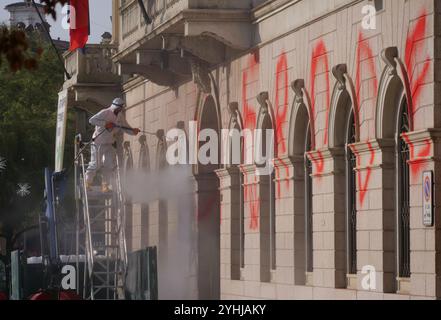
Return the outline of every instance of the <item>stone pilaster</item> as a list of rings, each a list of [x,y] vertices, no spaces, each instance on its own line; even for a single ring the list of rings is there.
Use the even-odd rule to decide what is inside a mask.
[[[395,275],[395,227],[396,221],[395,204],[395,181],[394,177],[395,163],[394,142],[389,140],[372,140],[372,141],[353,144],[351,148],[357,158],[356,170],[357,200],[357,262],[358,290],[390,293],[395,291],[396,284]],[[376,284],[370,288],[363,288],[363,279],[368,275],[362,274],[363,268],[374,267]]]
[[[440,175],[441,171],[441,131],[437,130],[424,130],[406,134],[405,140],[409,147],[410,153],[410,255],[411,268],[410,295],[419,296],[430,298],[441,298],[441,213],[440,205],[441,189],[436,187],[441,183]],[[423,171],[433,171],[433,177],[435,186],[434,191],[434,226],[425,226],[423,222]]]
[[[342,288],[346,287],[346,253],[345,230],[345,177],[344,170],[345,166],[343,149],[323,149],[311,152],[308,155],[313,165],[313,171],[312,175],[313,181],[313,202],[312,206],[313,214],[313,286],[333,288]]]
[[[303,241],[304,233],[299,237],[298,231],[302,231],[303,223],[300,229],[295,220],[294,199],[295,194],[293,177],[294,175],[294,166],[291,158],[287,157],[282,157],[274,159],[275,183],[275,207],[276,211],[275,224],[276,235],[275,248],[275,259],[276,267],[273,271],[273,275],[272,280],[274,283],[295,285],[298,275],[296,269],[300,267],[302,271],[301,275],[304,277],[304,263],[299,254],[304,251],[304,248],[299,246]]]
[[[215,173],[206,173],[195,175],[197,200],[196,201],[197,237],[198,293],[199,299],[219,299],[220,295],[220,206],[219,181]]]
[[[221,211],[220,252],[221,274],[221,279],[236,280],[240,280],[242,251],[241,244],[242,239],[241,228],[242,221],[241,198],[241,194],[240,177],[241,173],[238,167],[231,167],[215,171],[220,181],[220,201]]]
[[[243,279],[247,281],[271,282],[270,249],[270,235],[269,220],[270,204],[268,200],[269,190],[269,180],[268,176],[260,176],[256,174],[256,167],[253,165],[245,165],[241,167],[244,178],[244,199],[245,233],[245,264],[243,272]]]

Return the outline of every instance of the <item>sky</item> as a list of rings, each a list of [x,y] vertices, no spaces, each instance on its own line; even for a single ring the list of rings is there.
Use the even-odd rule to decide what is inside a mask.
[[[111,20],[112,9],[111,0],[89,0],[90,7],[91,33],[88,43],[99,43],[101,40],[101,36],[105,31],[112,33]],[[57,21],[53,21],[51,17],[47,16],[48,23],[51,25],[51,34],[54,39],[61,38],[59,39],[69,41],[69,31],[62,28],[61,20],[62,16],[61,11],[61,6],[57,4]],[[9,4],[23,1],[21,0],[0,0],[0,23],[8,23],[9,17],[9,13],[3,8]],[[39,0],[35,1],[39,4]]]

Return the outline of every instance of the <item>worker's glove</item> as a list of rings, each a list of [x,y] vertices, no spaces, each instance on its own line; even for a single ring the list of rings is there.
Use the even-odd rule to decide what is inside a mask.
[[[134,134],[137,135],[139,134],[141,130],[137,128],[134,128],[133,131]]]
[[[106,129],[108,130],[112,130],[115,126],[115,124],[111,122],[107,122],[105,126]]]

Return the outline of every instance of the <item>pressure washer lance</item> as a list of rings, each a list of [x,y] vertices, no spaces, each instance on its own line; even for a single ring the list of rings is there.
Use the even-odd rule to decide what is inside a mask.
[[[85,149],[91,145],[95,140],[105,132],[111,130],[106,129],[101,132],[95,137],[91,139],[92,140],[85,144],[83,146],[78,152],[75,158],[74,159],[74,164],[78,159],[79,157]],[[159,140],[160,138],[157,131],[157,133],[155,133],[140,130],[140,133],[146,134],[158,137]],[[128,130],[133,130],[133,128],[132,128],[121,126],[114,125],[115,128],[118,128]]]
[[[158,134],[159,133],[155,133],[147,131],[140,130],[139,132],[145,134],[151,135],[153,136],[157,136]],[[114,125],[115,128],[118,128],[126,130],[133,130],[133,128],[126,127],[122,126]]]
[[[155,133],[147,131],[140,130],[139,132],[145,134],[153,136],[156,136],[159,140],[164,139],[170,142],[175,140],[165,138],[163,133],[161,134],[159,132],[163,130],[159,130]],[[133,130],[133,128],[126,127],[122,126],[114,125],[114,127],[119,128],[125,130]]]

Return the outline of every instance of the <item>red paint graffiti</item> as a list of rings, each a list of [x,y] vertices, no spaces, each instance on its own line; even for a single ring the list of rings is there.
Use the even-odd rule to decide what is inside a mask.
[[[363,103],[363,95],[361,91],[362,81],[361,77],[362,71],[362,63],[365,62],[368,66],[367,70],[370,83],[373,85],[374,91],[374,98],[376,98],[378,93],[378,82],[376,74],[375,62],[373,53],[368,41],[364,37],[361,31],[359,33],[356,57],[357,61],[356,84],[356,91],[359,113],[360,116]],[[368,147],[370,154],[369,164],[366,169],[366,174],[363,181],[363,176],[359,170],[357,174],[357,180],[359,192],[359,201],[360,205],[363,205],[369,185],[372,171],[371,167],[375,160],[375,152],[370,143],[368,143]],[[359,153],[354,148],[353,151],[356,156],[358,165],[359,166],[361,161]],[[363,92],[365,95],[370,93]],[[362,119],[359,119],[360,124]]]
[[[417,20],[416,24],[412,30],[410,30],[406,41],[405,58],[405,62],[410,82],[413,106],[413,110],[410,110],[410,117],[413,119],[421,93],[422,87],[429,71],[430,63],[430,58],[428,55],[425,59],[421,72],[417,74],[417,64],[421,57],[423,48],[417,45],[418,42],[425,39],[427,23],[426,18],[426,12],[424,9]]]
[[[285,52],[282,52],[276,66],[276,84],[275,103],[276,113],[275,117],[276,135],[276,146],[277,156],[281,166],[285,171],[287,177],[289,174],[289,167],[279,156],[286,153],[286,141],[283,130],[287,120],[288,108],[288,76],[287,57]],[[281,197],[281,185],[280,181],[277,181],[276,188],[276,197],[280,199]],[[280,167],[276,166],[276,173],[279,178],[280,175]],[[288,190],[289,188],[289,181],[285,179],[285,185]],[[280,97],[282,90],[283,101]]]
[[[242,100],[244,120],[244,128],[248,129],[252,131],[255,130],[256,124],[256,112],[253,106],[249,104],[247,90],[247,86],[251,83],[258,80],[259,64],[259,52],[257,51],[249,55],[247,69],[243,71],[242,78]],[[257,194],[257,183],[249,184],[247,180],[247,176],[244,172],[244,199],[248,206],[250,214],[250,229],[255,230],[259,228],[258,220],[260,203],[260,199]],[[244,148],[254,148],[254,146],[246,146],[246,140],[244,143]],[[256,182],[256,177],[254,177],[254,182]]]
[[[427,138],[424,142],[424,147],[420,149],[419,153],[415,157],[415,145],[411,142],[409,137],[407,133],[403,133],[403,138],[405,142],[409,147],[409,165],[412,176],[413,179],[417,179],[420,173],[424,169],[425,165],[421,158],[430,157],[432,149],[432,142]]]
[[[425,39],[426,35],[427,21],[425,8],[423,9],[414,27],[410,30],[406,41],[405,58],[405,63],[409,77],[412,99],[412,110],[409,110],[409,116],[415,123],[415,115],[420,97],[422,92],[423,86],[429,71],[430,65],[430,58],[427,54],[426,58],[421,57],[424,53],[423,50],[424,46],[418,46],[417,43]],[[415,161],[415,146],[410,140],[408,135],[404,133],[403,138],[409,147],[410,157],[410,167],[413,179],[417,178],[420,172],[424,169],[425,164],[422,162]],[[430,140],[425,140],[425,146],[416,157],[418,158],[430,156],[431,150],[431,144]],[[418,61],[424,60],[423,67],[418,74],[417,69]]]
[[[325,91],[326,97],[326,121],[324,137],[323,145],[328,145],[328,128],[329,122],[328,117],[330,105],[330,92],[329,69],[329,63],[326,45],[323,40],[320,40],[313,49],[311,61],[311,96],[312,114],[314,118],[314,122],[317,115],[316,112],[316,78],[319,73],[324,73],[325,77],[326,85]],[[321,72],[318,70],[321,65],[325,69]]]
[[[244,172],[244,191],[245,195],[244,199],[246,203],[248,203],[249,210],[250,214],[250,219],[249,230],[257,230],[259,226],[259,219],[260,202],[260,198],[257,194],[257,182],[255,177],[254,181],[251,185],[248,181],[248,176]]]
[[[201,208],[200,208],[198,204],[197,217],[198,221],[200,221],[206,219],[209,215],[209,213],[214,209],[212,208],[216,208],[218,204],[218,195],[217,193],[213,195],[205,201],[204,202]]]
[[[368,147],[370,154],[370,159],[367,167],[366,168],[366,176],[363,182],[361,171],[360,173],[360,170],[358,170],[357,175],[357,179],[360,201],[361,206],[364,202],[367,193],[368,187],[372,172],[372,165],[374,164],[375,158],[375,152],[370,142],[368,142]],[[360,167],[361,165],[361,158],[359,153],[355,147],[356,146],[352,146],[351,148],[357,159],[357,166]]]
[[[320,40],[315,46],[312,53],[311,62],[311,72],[310,77],[311,85],[311,97],[312,119],[309,120],[313,123],[316,121],[317,114],[316,113],[316,76],[320,73],[324,73],[325,77],[326,86],[325,90],[326,98],[325,104],[326,102],[326,120],[324,137],[323,146],[326,146],[328,143],[328,130],[329,122],[328,117],[330,105],[330,92],[329,69],[329,63],[326,45],[323,40]],[[316,174],[320,175],[323,173],[324,165],[324,159],[321,153],[318,153],[318,157],[312,160],[316,169]],[[318,72],[320,67],[324,68],[322,72]],[[316,127],[315,125],[312,127]]]
[[[430,57],[422,58],[424,46],[418,46],[418,42],[424,40],[426,36],[427,20],[426,15],[426,11],[423,9],[414,27],[410,30],[406,41],[405,62],[408,74],[409,74],[410,88],[412,96],[412,110],[409,110],[409,116],[415,122],[415,115],[425,80],[429,71],[430,63]],[[412,179],[416,179],[425,166],[425,163],[417,161],[416,159],[429,156],[431,152],[431,144],[430,140],[425,140],[425,146],[418,154],[415,159],[415,147],[407,134],[403,134],[403,139],[409,147],[409,155],[410,159],[409,164],[412,176]],[[424,63],[420,72],[418,74],[417,69],[418,61],[420,61],[424,59]]]
[[[378,87],[378,82],[376,74],[375,59],[371,48],[368,41],[364,37],[362,32],[360,30],[358,38],[358,43],[356,56],[357,62],[356,85],[356,93],[359,111],[361,110],[362,103],[361,84],[362,83],[361,74],[362,64],[365,60],[368,65],[367,72],[368,70],[368,76],[372,77],[369,80],[372,85],[374,89],[374,97],[378,96],[377,95]],[[362,119],[359,119],[360,124]]]
[[[324,159],[323,155],[321,151],[317,151],[317,155],[316,157],[313,153],[309,153],[309,156],[315,167],[317,172],[322,173],[324,169]]]

